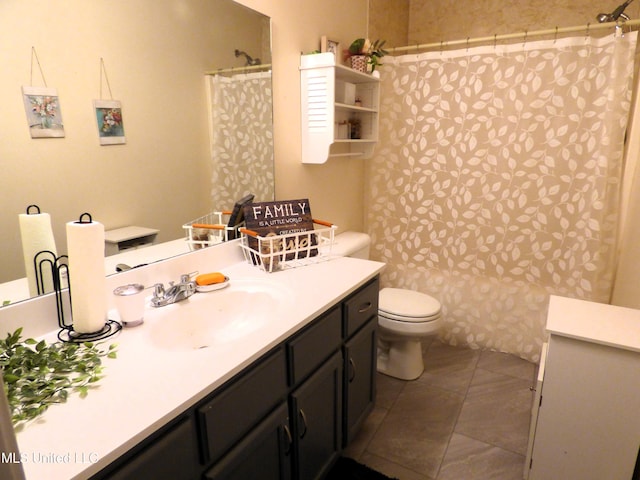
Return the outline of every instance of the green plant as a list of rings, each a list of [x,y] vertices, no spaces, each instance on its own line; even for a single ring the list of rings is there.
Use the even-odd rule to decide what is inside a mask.
[[[90,387],[96,384],[103,376],[102,357],[116,358],[116,344],[111,344],[106,351],[99,349],[93,342],[75,343],[58,342],[48,345],[44,340],[38,341],[31,338],[21,341],[22,328],[18,328],[14,333],[8,333],[6,338],[0,341],[0,368],[3,374],[6,394],[11,411],[14,427],[22,426],[26,422],[35,418],[46,411],[51,404],[64,403],[67,399],[70,391],[78,392],[82,398],[87,395]]]
[[[358,38],[352,42],[348,50],[349,56],[358,55],[363,55],[367,57],[367,62],[371,67],[371,71],[375,70],[376,66],[381,65],[380,60],[383,56],[387,55],[388,51],[383,48],[387,40],[377,40],[372,43],[369,39],[363,38]]]

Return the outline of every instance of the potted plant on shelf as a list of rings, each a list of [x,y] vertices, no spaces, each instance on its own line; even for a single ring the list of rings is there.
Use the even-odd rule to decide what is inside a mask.
[[[347,52],[352,68],[359,71],[366,72],[373,72],[378,65],[382,65],[379,60],[389,52],[383,49],[383,47],[386,42],[385,40],[377,40],[372,43],[369,39],[363,38],[358,38],[352,42]]]

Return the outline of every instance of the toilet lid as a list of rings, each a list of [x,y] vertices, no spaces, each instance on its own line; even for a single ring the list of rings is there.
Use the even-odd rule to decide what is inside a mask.
[[[394,288],[383,288],[379,293],[379,314],[387,318],[401,321],[414,322],[421,322],[430,321],[439,318],[441,311],[441,305],[439,301],[430,296],[420,292],[410,290]]]

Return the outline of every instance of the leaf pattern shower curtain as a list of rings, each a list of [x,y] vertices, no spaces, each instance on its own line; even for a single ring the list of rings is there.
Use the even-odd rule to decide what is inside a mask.
[[[213,210],[230,210],[239,198],[249,193],[253,193],[256,201],[274,200],[274,173],[271,72],[256,72],[225,77],[218,75],[209,77],[210,99],[212,169],[211,198]]]
[[[532,361],[539,360],[550,293],[608,303],[613,277],[623,143],[631,96],[630,89],[636,33],[598,39],[585,37],[521,43],[517,45],[482,47],[386,58],[381,71],[380,140],[373,159],[367,165],[367,228],[372,237],[372,257],[388,263],[382,279],[383,285],[424,291],[438,298],[443,305],[444,325],[441,337],[450,344],[461,344],[513,353]]]

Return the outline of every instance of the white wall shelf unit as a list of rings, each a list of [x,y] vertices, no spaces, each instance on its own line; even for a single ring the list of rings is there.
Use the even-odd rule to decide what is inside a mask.
[[[301,56],[300,70],[301,74],[301,117],[302,139],[302,163],[317,164],[325,163],[330,157],[371,157],[375,145],[378,140],[379,88],[379,78],[360,72],[336,63],[334,53],[322,53]]]

